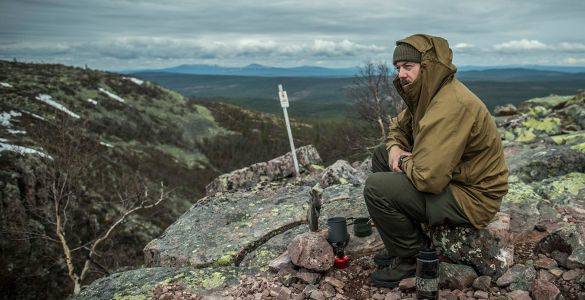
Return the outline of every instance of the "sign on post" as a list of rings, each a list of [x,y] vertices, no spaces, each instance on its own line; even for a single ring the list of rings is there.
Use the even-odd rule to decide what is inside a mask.
[[[290,144],[293,161],[295,169],[295,176],[299,176],[299,169],[298,164],[295,147],[294,144],[290,125],[287,111],[287,107],[289,107],[289,103],[286,91],[283,90],[282,84],[279,84],[278,87],[279,92],[278,93],[280,102],[283,109],[288,136]]]

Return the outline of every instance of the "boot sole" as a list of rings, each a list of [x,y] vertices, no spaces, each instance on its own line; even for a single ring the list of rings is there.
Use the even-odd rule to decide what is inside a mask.
[[[371,282],[373,286],[380,287],[388,288],[392,289],[397,287],[399,285],[400,281],[380,281],[373,278],[371,278]]]

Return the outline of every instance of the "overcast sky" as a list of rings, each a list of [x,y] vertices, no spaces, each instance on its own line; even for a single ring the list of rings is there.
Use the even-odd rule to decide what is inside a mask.
[[[0,0],[0,58],[77,65],[111,70],[174,66],[180,64],[217,64],[225,66],[242,66],[252,63],[281,66],[319,65],[330,67],[347,67],[359,65],[368,60],[390,61],[396,40],[415,33],[426,33],[446,37],[454,52],[454,62],[458,65],[493,65],[526,64],[585,66],[585,0],[549,1],[545,0],[437,1],[352,0],[344,1],[319,0],[301,1],[260,0],[194,1],[85,0],[55,1]]]

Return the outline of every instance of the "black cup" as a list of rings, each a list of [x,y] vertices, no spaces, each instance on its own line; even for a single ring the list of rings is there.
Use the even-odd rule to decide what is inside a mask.
[[[358,237],[366,237],[372,234],[372,230],[371,226],[369,222],[370,218],[356,218],[353,225],[354,235]]]
[[[327,220],[328,232],[327,240],[332,244],[343,243],[349,240],[349,235],[347,231],[347,225],[346,218],[342,217],[334,217]]]

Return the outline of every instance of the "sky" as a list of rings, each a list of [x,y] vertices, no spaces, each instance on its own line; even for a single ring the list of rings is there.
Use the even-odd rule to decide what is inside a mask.
[[[285,67],[307,65],[330,67],[356,67],[368,61],[391,61],[395,41],[415,33],[425,33],[446,38],[453,50],[455,65],[490,66],[528,64],[566,66],[585,66],[585,0],[550,1],[546,0],[434,1],[355,0],[339,1],[324,0],[298,1],[262,0],[194,1],[130,0],[38,0],[0,0],[0,59],[65,64],[109,70],[122,70],[169,67],[184,64],[217,64],[223,66],[243,66],[254,63]]]

